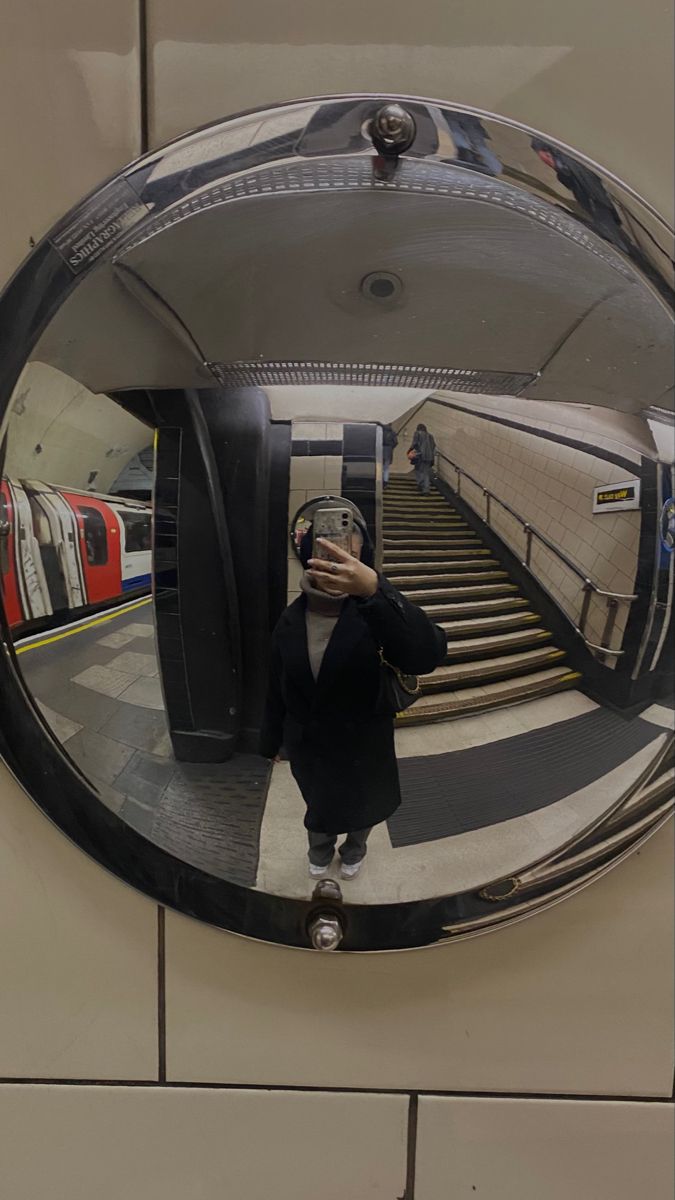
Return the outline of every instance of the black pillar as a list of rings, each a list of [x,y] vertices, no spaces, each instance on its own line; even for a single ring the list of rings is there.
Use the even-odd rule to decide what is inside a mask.
[[[230,545],[222,495],[206,425],[194,393],[166,391],[152,395],[158,425],[154,504],[154,591],[159,662],[171,738],[177,759],[196,762],[226,761],[236,749],[241,720],[241,678],[239,613]]]
[[[242,669],[241,684],[241,718],[237,748],[253,751],[257,748],[268,675],[268,651],[271,620],[270,603],[270,518],[271,462],[281,454],[282,442],[272,432],[269,401],[264,391],[257,388],[200,391],[197,395],[210,440],[220,482],[229,533],[235,584],[241,617],[240,636]],[[287,491],[282,505],[286,525]]]
[[[270,434],[269,536],[268,563],[269,617],[271,632],[287,603],[288,569],[289,515],[288,511],[290,478],[290,465],[292,449],[292,428],[290,422],[272,424]]]

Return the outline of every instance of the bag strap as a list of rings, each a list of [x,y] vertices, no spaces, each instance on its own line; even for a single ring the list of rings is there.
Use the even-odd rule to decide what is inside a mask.
[[[384,654],[383,647],[378,647],[378,652],[382,667],[387,668],[392,671],[395,675],[399,684],[403,691],[410,695],[417,695],[421,690],[418,677],[409,673],[407,674],[384,658]],[[406,679],[415,681],[413,688],[409,687],[405,681]]]

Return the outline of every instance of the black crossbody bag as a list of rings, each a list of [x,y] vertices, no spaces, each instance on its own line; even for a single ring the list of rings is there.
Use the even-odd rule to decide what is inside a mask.
[[[380,684],[377,705],[377,713],[394,716],[408,708],[421,696],[421,687],[417,676],[403,672],[385,659],[383,649],[378,647],[380,662]]]

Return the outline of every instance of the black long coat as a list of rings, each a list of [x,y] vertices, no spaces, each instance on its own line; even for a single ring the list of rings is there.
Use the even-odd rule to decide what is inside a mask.
[[[381,673],[378,646],[383,648],[385,658],[406,673],[423,674],[432,671],[443,661],[446,651],[446,635],[417,607],[409,602],[382,576],[377,591],[370,600],[347,598],[327,647],[316,683],[310,669],[305,621],[306,599],[303,594],[284,611],[273,633],[268,696],[260,743],[261,754],[273,758],[283,745],[293,773],[307,805],[306,828],[327,833],[341,833],[369,827],[389,818],[401,801],[394,742],[393,717],[375,714]]]

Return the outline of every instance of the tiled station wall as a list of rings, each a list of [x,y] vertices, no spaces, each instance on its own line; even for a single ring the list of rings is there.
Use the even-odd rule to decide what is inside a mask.
[[[323,494],[340,495],[342,468],[342,453],[313,453],[310,443],[330,443],[332,449],[343,444],[343,423],[302,420],[292,423],[292,450],[290,470],[289,509],[289,525],[299,507],[307,501]],[[302,568],[290,545],[289,539],[288,558],[288,603],[292,602],[300,593],[300,580]]]
[[[413,1200],[511,1200],[670,1200],[672,1193],[672,837],[667,829],[603,880],[547,913],[495,935],[432,950],[381,956],[319,955],[252,943],[167,912],[110,876],[62,836],[0,767],[0,1195],[15,1200],[197,1200],[215,1195],[238,1200]],[[664,101],[664,81],[671,79],[669,10],[660,0],[616,4],[609,36],[606,11],[581,1],[467,6],[454,17],[444,5],[389,3],[384,24],[377,4],[322,5],[165,0],[148,4],[151,145],[229,113],[296,95],[364,89],[445,95],[547,130],[608,165],[663,210],[671,204],[670,105]],[[48,227],[85,193],[139,153],[139,4],[134,0],[105,5],[3,0],[0,83],[4,163],[0,272],[5,279]],[[638,88],[625,88],[626,73],[643,61]],[[300,492],[316,483],[296,475]]]
[[[489,489],[562,550],[600,589],[630,595],[634,591],[640,536],[640,511],[592,514],[593,488],[638,478],[633,472],[596,454],[604,439],[572,429],[563,431],[571,439],[588,445],[578,449],[555,439],[561,432],[560,425],[538,418],[531,432],[487,419],[468,398],[450,402],[428,401],[415,415],[415,420],[400,432],[396,469],[405,470],[405,455],[417,421],[422,421],[434,435],[439,449],[482,484],[479,488],[463,477],[460,494],[481,518],[486,517],[486,503],[481,487]],[[575,623],[579,618],[583,596],[581,581],[551,550],[533,537],[531,569]],[[526,536],[519,522],[493,501],[490,516],[491,527],[522,560],[525,554]],[[586,632],[589,639],[599,645],[606,618],[606,601],[592,596]],[[630,608],[624,602],[618,606],[612,646],[619,649]],[[441,460],[440,473],[453,489],[457,487],[457,472]],[[622,446],[621,454],[639,466],[640,455]]]
[[[127,413],[107,396],[94,394],[73,379],[44,363],[32,362],[26,366],[17,385],[8,430],[7,452],[3,470],[7,477],[28,479],[85,490],[90,487],[99,492],[106,492],[129,461],[151,441],[152,434],[146,426]]]

